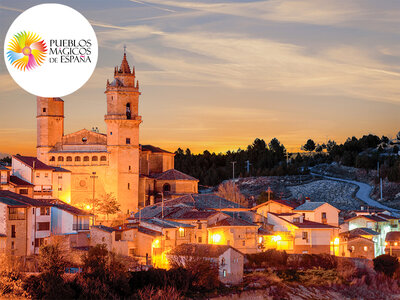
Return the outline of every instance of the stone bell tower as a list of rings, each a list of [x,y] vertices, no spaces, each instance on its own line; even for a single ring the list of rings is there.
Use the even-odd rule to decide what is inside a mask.
[[[126,57],[126,52],[124,54],[121,65],[114,69],[114,78],[112,82],[107,81],[106,91],[105,92],[107,99],[107,113],[105,116],[105,120],[107,127],[107,150],[109,153],[109,168],[107,182],[107,189],[113,192],[121,206],[121,212],[125,214],[138,209],[139,179],[139,129],[142,119],[138,111],[139,93],[139,84],[135,77],[135,70],[133,66],[131,70]]]
[[[57,143],[61,142],[64,132],[64,101],[60,98],[51,98],[37,97],[37,158],[43,162],[48,163],[48,153]]]

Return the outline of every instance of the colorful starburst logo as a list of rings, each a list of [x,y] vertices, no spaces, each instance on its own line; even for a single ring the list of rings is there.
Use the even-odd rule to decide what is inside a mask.
[[[9,43],[7,49],[7,57],[9,61],[13,66],[22,71],[31,70],[43,64],[46,55],[47,49],[45,42],[41,39],[39,35],[28,31],[28,32],[23,31],[15,35],[14,36]]]

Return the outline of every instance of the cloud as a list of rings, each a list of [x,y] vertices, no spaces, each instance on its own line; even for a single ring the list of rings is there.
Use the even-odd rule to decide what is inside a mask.
[[[0,11],[1,9],[5,10],[19,12],[25,12],[23,11],[25,10],[21,9],[10,7],[0,5]]]

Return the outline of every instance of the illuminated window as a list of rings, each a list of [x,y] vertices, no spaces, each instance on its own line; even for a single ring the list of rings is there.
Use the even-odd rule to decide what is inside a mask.
[[[368,247],[366,246],[364,246],[364,251],[368,251]]]
[[[178,231],[179,231],[179,236],[181,237],[185,237],[185,229],[181,227],[180,227]]]
[[[223,273],[223,274],[224,279],[227,275],[227,272],[224,268]]]

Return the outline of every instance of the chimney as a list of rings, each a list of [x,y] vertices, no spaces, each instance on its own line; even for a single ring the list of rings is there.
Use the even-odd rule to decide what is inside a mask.
[[[309,197],[306,197],[305,200],[306,203],[311,202]]]

